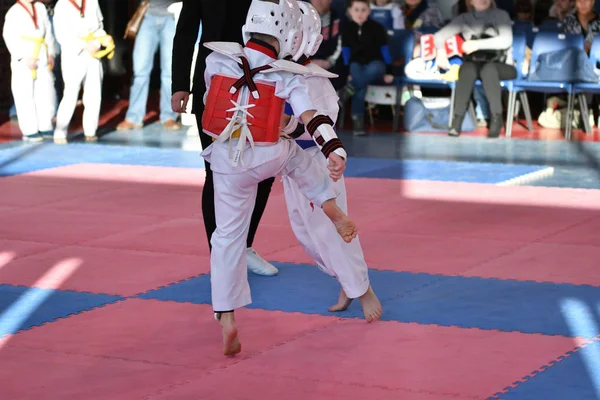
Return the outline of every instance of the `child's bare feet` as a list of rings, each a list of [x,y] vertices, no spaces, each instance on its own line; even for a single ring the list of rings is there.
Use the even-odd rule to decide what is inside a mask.
[[[352,303],[353,299],[348,298],[346,294],[343,289],[341,289],[339,297],[337,304],[334,305],[328,308],[328,311],[333,312],[338,312],[347,310],[347,309],[350,305]]]
[[[220,323],[222,328],[223,340],[223,351],[224,355],[228,356],[232,356],[237,354],[241,352],[241,344],[238,337],[238,330],[235,321],[233,311],[228,313],[222,313],[220,319]]]
[[[337,205],[334,199],[330,199],[323,203],[322,208],[324,212],[334,224],[338,232],[345,242],[349,243],[356,237],[357,233],[356,225],[354,223]]]
[[[374,292],[370,285],[366,293],[359,297],[363,310],[367,322],[373,322],[377,320],[381,317],[382,313],[382,306],[380,302]]]

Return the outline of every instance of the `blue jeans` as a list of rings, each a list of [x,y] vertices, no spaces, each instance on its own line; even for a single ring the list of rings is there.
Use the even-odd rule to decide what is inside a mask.
[[[364,101],[368,85],[379,83],[385,74],[386,70],[386,66],[384,62],[380,60],[376,60],[367,64],[351,63],[350,66],[351,85],[355,88],[355,93],[352,98],[351,105],[351,111],[353,116],[357,115],[363,118],[365,109],[365,101]]]
[[[489,104],[485,95],[484,90],[482,86],[474,86],[473,96],[476,104],[476,118],[479,120],[490,120]]]
[[[160,104],[160,121],[164,123],[168,120],[176,120],[177,114],[171,110],[171,66],[173,42],[176,27],[174,15],[161,16],[146,14],[141,25],[135,41],[133,53],[133,69],[134,77],[130,92],[130,101],[126,119],[134,124],[142,124],[146,113],[150,79],[155,54],[160,44],[160,67],[161,75]]]

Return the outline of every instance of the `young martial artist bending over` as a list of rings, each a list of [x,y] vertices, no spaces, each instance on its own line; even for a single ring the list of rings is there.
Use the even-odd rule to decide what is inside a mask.
[[[309,73],[305,67],[282,59],[288,55],[301,56],[302,22],[300,10],[295,0],[253,0],[243,29],[245,48],[236,43],[221,42],[205,43],[213,52],[207,57],[205,75],[207,87],[202,125],[205,132],[216,139],[203,153],[203,157],[211,163],[214,176],[215,206],[217,228],[211,239],[211,278],[212,300],[215,317],[222,326],[224,355],[234,355],[241,351],[233,310],[251,304],[251,297],[247,276],[246,241],[258,183],[271,176],[287,175],[295,181],[304,195],[326,214],[345,241],[350,242],[356,235],[356,226],[336,204],[334,192],[327,174],[311,157],[292,141],[280,138],[280,125],[285,102],[290,103],[296,116],[300,117],[321,147],[328,160],[332,179],[339,179],[345,167],[346,152],[332,127],[333,123],[326,115],[317,113],[311,102],[302,74]]]
[[[366,320],[370,322],[379,319],[383,310],[369,282],[368,269],[358,238],[348,244],[335,235],[335,227],[321,209],[313,208],[310,201],[303,195],[298,186],[290,177],[284,176],[283,180],[285,197],[292,229],[305,250],[315,261],[322,271],[338,279],[342,287],[338,303],[328,309],[331,311],[342,311],[347,309],[353,298],[358,298],[361,302]],[[303,13],[303,55],[298,61],[312,71],[305,78],[312,104],[332,120],[336,122],[339,110],[337,93],[328,78],[336,77],[308,60],[316,53],[322,41],[320,17],[315,8],[308,2],[297,2]],[[296,139],[297,144],[306,151],[326,173],[328,162],[303,124],[292,117],[283,132]],[[346,189],[343,178],[331,183],[337,195],[336,203],[347,214]],[[286,106],[286,113],[290,110]]]
[[[23,136],[23,140],[35,142],[43,141],[43,134],[52,132],[52,118],[54,114],[56,101],[56,95],[52,70],[56,53],[55,42],[46,8],[44,4],[30,0],[18,0],[6,13],[3,31],[3,37],[11,57],[11,86],[20,129]]]

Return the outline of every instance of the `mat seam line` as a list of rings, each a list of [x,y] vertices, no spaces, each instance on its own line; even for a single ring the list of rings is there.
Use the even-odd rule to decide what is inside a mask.
[[[504,395],[508,394],[524,384],[534,379],[534,378],[568,358],[584,349],[594,343],[600,342],[600,334],[592,338],[588,339],[581,338],[582,342],[579,346],[577,346],[544,364],[535,370],[509,385],[500,391],[487,398],[487,400],[502,400]]]

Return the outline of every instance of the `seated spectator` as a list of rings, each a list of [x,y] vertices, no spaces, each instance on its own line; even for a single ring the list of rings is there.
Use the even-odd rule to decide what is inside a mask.
[[[354,135],[365,135],[364,125],[365,97],[368,85],[381,82],[392,83],[393,79],[391,72],[392,64],[388,46],[388,36],[384,27],[379,23],[369,19],[370,9],[369,0],[350,0],[349,10],[351,20],[345,28],[342,37],[342,52],[345,65],[349,66],[350,73],[346,87],[341,90],[340,99],[343,104],[349,97],[353,97],[351,107]]]
[[[459,136],[462,123],[469,104],[476,80],[481,79],[486,97],[488,101],[491,114],[489,126],[488,137],[493,138],[499,137],[503,124],[500,81],[514,79],[516,75],[516,70],[512,64],[512,22],[507,12],[494,7],[492,0],[470,0],[469,4],[471,11],[458,16],[447,25],[435,34],[435,43],[437,51],[437,66],[444,69],[450,67],[444,44],[449,37],[460,33],[465,39],[462,47],[463,51],[463,63],[460,68],[455,90],[454,113],[451,126],[448,132],[450,136]]]
[[[345,68],[340,58],[341,52],[341,35],[343,30],[345,15],[340,15],[338,7],[341,0],[336,1],[336,7],[332,7],[332,0],[310,0],[310,2],[315,8],[319,14],[322,28],[321,32],[323,40],[317,52],[312,58],[312,62],[325,69],[340,76],[331,80],[335,89],[338,90],[344,86],[346,82],[346,75]]]
[[[413,56],[415,58],[420,55],[420,39],[423,34],[423,28],[433,28],[438,29],[442,27],[444,22],[440,9],[438,8],[436,4],[430,2],[430,0],[406,0],[403,10],[405,18],[405,28],[414,30],[415,36],[415,44]]]
[[[524,22],[533,21],[533,8],[531,0],[517,0],[515,6],[516,20]]]
[[[388,30],[397,30],[404,29],[404,16],[401,8],[398,3],[394,3],[390,0],[372,0],[371,7],[372,12],[370,17],[380,23]],[[381,13],[382,15],[381,19],[375,17],[377,13]]]
[[[554,20],[563,21],[568,14],[575,12],[574,4],[573,0],[555,0],[552,6],[549,11],[549,18]]]
[[[564,17],[563,26],[564,33],[571,34],[580,34],[584,36],[585,40],[585,49],[586,53],[589,53],[594,36],[600,32],[600,19],[594,8],[594,0],[576,0],[575,5],[576,11]]]

